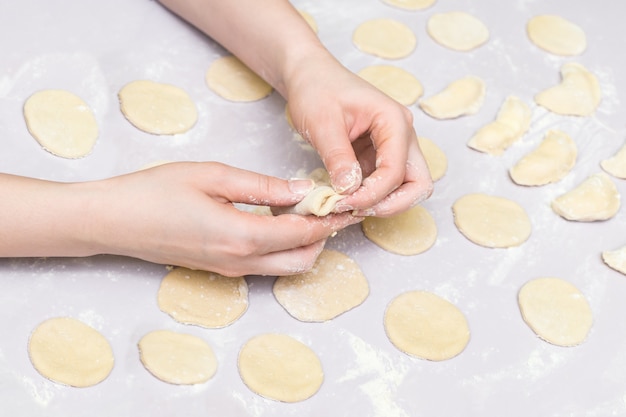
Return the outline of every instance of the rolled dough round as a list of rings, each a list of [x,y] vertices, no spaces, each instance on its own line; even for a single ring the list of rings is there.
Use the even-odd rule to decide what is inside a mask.
[[[446,154],[431,140],[424,137],[418,137],[418,142],[429,169],[429,172],[433,181],[437,181],[443,177],[446,173],[448,164]]]
[[[459,11],[451,11],[453,12],[437,13],[432,15],[427,22],[427,31],[431,38],[441,45],[450,49],[461,51],[469,51],[479,47],[488,41],[489,37],[489,31],[486,25],[480,20],[474,16],[468,13]]]
[[[427,8],[433,5],[437,0],[383,0],[383,2],[388,4],[392,6],[407,10],[422,10]]]
[[[35,93],[26,100],[23,108],[23,112],[27,127],[30,133],[44,149],[55,155],[66,158],[79,158],[88,155],[92,150],[98,137],[98,126],[94,115],[91,109],[81,98],[65,90],[43,90]]]
[[[423,87],[419,80],[406,70],[392,65],[372,65],[362,69],[356,74],[361,77],[398,102],[406,106],[414,104],[423,94]]]
[[[417,43],[417,38],[410,28],[398,21],[386,18],[367,20],[360,24],[353,33],[353,42],[358,49],[366,53],[389,59],[398,59],[403,58],[411,54],[415,48]]]
[[[28,346],[28,350],[31,361],[36,370],[46,378],[59,383],[75,387],[87,387],[95,385],[104,380],[112,371],[114,363],[113,351],[108,341],[98,331],[78,320],[67,317],[60,317],[47,320],[38,325],[31,335]]]
[[[587,44],[585,32],[579,26],[560,16],[554,15],[539,15],[530,19],[527,24],[527,33],[531,42],[540,48],[546,51],[558,55],[567,56],[580,55],[586,48]]]
[[[141,362],[148,371],[157,378],[168,383],[182,385],[199,384],[207,381],[215,374],[217,367],[217,361],[212,349],[203,339],[192,335],[163,330],[157,330],[149,333],[142,337],[138,344]]]
[[[308,322],[321,322],[333,319],[359,305],[366,299],[369,293],[368,281],[355,261],[341,252],[325,249],[319,256],[311,270],[302,274],[278,277],[273,286],[273,292],[277,300],[289,314],[301,321]]]
[[[416,255],[427,250],[435,243],[437,236],[437,227],[433,218],[429,212],[424,208],[420,206],[415,207],[396,215],[387,218],[369,217],[365,218],[361,224],[363,232],[367,238],[382,248],[390,252],[402,255]]]
[[[289,403],[303,401],[316,393],[323,383],[324,375],[321,363],[318,357],[309,347],[287,335],[270,333],[256,336],[247,341],[240,351],[238,359],[238,369],[243,382],[254,392],[266,398]]]
[[[262,99],[270,94],[273,90],[272,86],[266,82],[249,68],[235,56],[225,56],[215,60],[210,66],[206,73],[205,79],[209,88],[221,97],[234,102],[250,102]]]
[[[502,248],[520,245],[528,239],[531,233],[531,225],[530,220],[526,212],[520,205],[513,201],[502,197],[493,196],[481,193],[466,194],[453,204],[454,221],[459,231],[471,241],[482,246],[494,248]]]
[[[587,299],[574,285],[560,278],[547,277],[534,279],[523,285],[518,294],[518,302],[523,319],[528,325],[539,337],[548,342],[560,346],[574,346],[584,342],[591,328],[593,320],[593,314]]]
[[[470,332],[468,323],[463,313],[453,304],[434,294],[424,291],[412,291],[401,294],[390,302],[384,316],[384,326],[389,339],[399,350],[416,357],[436,361],[446,360],[456,356],[464,350],[470,340]]]
[[[169,272],[162,280],[158,293],[158,304],[160,309],[171,316],[176,321],[208,328],[220,328],[230,325],[244,314],[248,306],[248,287],[244,277],[226,277],[216,273],[178,267]]]

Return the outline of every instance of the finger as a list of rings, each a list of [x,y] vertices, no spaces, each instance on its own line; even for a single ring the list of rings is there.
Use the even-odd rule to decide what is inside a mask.
[[[255,259],[251,267],[255,274],[264,275],[281,276],[298,274],[303,273],[311,269],[325,246],[326,238],[308,245],[282,251],[274,252],[260,256]]]

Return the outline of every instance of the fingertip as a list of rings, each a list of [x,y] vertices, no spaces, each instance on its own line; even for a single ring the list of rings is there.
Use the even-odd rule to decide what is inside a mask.
[[[350,166],[330,171],[329,172],[331,179],[331,183],[335,191],[340,194],[349,194],[354,192],[361,185],[362,179],[362,170],[360,164],[356,161]]]

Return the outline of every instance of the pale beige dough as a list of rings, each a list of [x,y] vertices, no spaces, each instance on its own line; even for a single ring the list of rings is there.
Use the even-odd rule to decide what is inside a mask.
[[[256,336],[247,341],[240,351],[238,358],[238,366],[240,377],[249,389],[265,398],[290,403],[302,401],[314,395],[322,385],[324,378],[322,365],[317,355],[306,345],[287,335],[269,333]]]
[[[217,369],[217,361],[212,349],[203,339],[192,335],[165,330],[157,330],[144,335],[138,343],[138,347],[140,354],[140,359],[145,368],[158,379],[171,384],[184,385],[198,384],[208,381],[215,373]]]
[[[348,311],[361,304],[367,297],[369,293],[368,281],[355,261],[343,253],[332,250],[324,249],[319,256],[311,270],[302,274],[278,277],[273,286],[273,293],[277,300],[289,314],[301,321],[308,322],[322,322],[330,320]]]
[[[318,33],[318,26],[316,21],[311,14],[303,10],[298,10],[298,11],[302,17],[307,23],[315,33]]]
[[[410,28],[398,21],[386,18],[379,18],[366,21],[360,24],[353,33],[353,42],[358,49],[366,53],[389,59],[398,59],[406,57],[412,53],[416,46],[417,42],[417,38]]]
[[[582,54],[586,48],[587,44],[585,32],[579,26],[560,16],[554,15],[539,15],[530,19],[527,24],[527,33],[530,39],[535,45],[544,50],[553,54],[564,56],[570,56]]]
[[[482,246],[494,248],[502,248],[522,245],[529,237],[532,229],[530,220],[525,210],[518,203],[506,198],[480,193],[464,195],[453,204],[454,221],[459,231],[471,241]]]
[[[59,383],[75,387],[87,387],[95,385],[107,378],[114,366],[114,358],[112,348],[104,336],[96,330],[80,321],[69,317],[60,317],[47,320],[38,325],[31,335],[28,346],[28,352],[32,363],[35,369],[46,378]]]
[[[468,142],[468,146],[473,149],[493,155],[500,155],[509,147],[523,136],[529,128],[532,114],[528,105],[520,99],[514,96],[509,96],[505,100],[499,110],[495,120],[479,129]]]
[[[390,252],[402,255],[416,255],[426,251],[436,242],[437,236],[437,227],[433,217],[426,209],[420,206],[419,205],[394,216],[384,218],[374,217],[367,217],[361,224],[362,229],[366,237],[380,247]]]
[[[438,13],[434,14],[427,20],[427,32],[435,42],[447,48],[459,51],[469,51],[479,47],[488,41],[489,37],[489,31],[486,25],[480,20],[474,16],[468,13],[459,11],[450,11],[452,12]]]
[[[315,182],[315,186],[297,205],[286,207],[272,207],[272,211],[275,215],[286,214],[292,214],[325,216],[331,213],[339,201],[345,197],[335,192],[330,183],[330,178],[328,172],[323,168],[318,168],[307,176]]]
[[[437,181],[443,177],[446,173],[448,164],[446,154],[431,140],[424,137],[418,137],[418,142],[423,155],[426,161],[432,180]]]
[[[568,220],[585,222],[600,221],[606,220],[611,218],[619,211],[621,198],[616,186],[606,173],[600,172],[589,177],[575,188],[560,196],[553,200],[551,206],[554,212]]]
[[[390,302],[384,316],[384,328],[389,339],[400,351],[419,358],[436,361],[446,360],[456,356],[464,350],[470,339],[470,330],[465,315],[453,304],[434,294],[424,291],[412,291],[401,294]]]
[[[249,68],[235,56],[230,55],[216,59],[210,66],[206,73],[205,79],[207,84],[210,89],[221,97],[234,102],[250,102],[259,100],[264,98],[271,94],[273,90],[272,86],[266,82]]]
[[[601,90],[596,76],[586,69],[583,65],[573,62],[567,62],[561,68],[561,83],[555,86],[549,88],[535,95],[535,102],[539,105],[553,112],[561,115],[582,116],[589,116],[593,114],[597,108],[601,100]]]
[[[606,251],[602,252],[602,258],[605,263],[610,267],[621,273],[626,275],[626,245],[620,248],[612,251]]]
[[[481,79],[474,76],[468,76],[454,81],[448,85],[441,91],[433,96],[422,99],[419,103],[420,108],[429,115],[437,119],[450,119],[477,113],[482,106],[486,91],[485,82]]]
[[[129,122],[142,131],[153,134],[162,135],[169,135],[183,133],[191,129],[197,121],[198,115],[196,105],[186,91],[176,86],[164,83],[160,83],[148,80],[135,80],[122,87],[118,94],[121,111]]]
[[[626,179],[626,145],[623,145],[613,156],[600,162],[601,166],[605,171],[614,176],[621,179]]]
[[[91,152],[98,138],[98,125],[92,110],[81,98],[65,90],[43,90],[35,93],[28,98],[23,107],[23,113],[29,132],[45,150],[57,156],[74,159],[86,156]]]
[[[432,6],[437,0],[383,0],[383,2],[392,6],[407,10],[423,10],[428,8]]]
[[[524,321],[539,337],[548,342],[558,346],[574,346],[583,342],[587,337],[593,323],[593,315],[589,304],[583,293],[570,283],[560,278],[547,277],[534,279],[523,285],[518,294],[518,303]]]
[[[180,323],[197,325],[208,328],[220,328],[230,325],[244,314],[248,307],[248,287],[244,277],[226,277],[216,273],[177,267],[170,271],[162,280],[158,292],[157,299],[159,308]]]
[[[356,74],[361,77],[398,102],[406,106],[414,104],[423,94],[423,86],[417,78],[407,71],[399,67],[388,65],[372,65],[362,69]]]
[[[577,146],[570,136],[563,132],[558,130],[550,130],[546,134],[539,146],[519,160],[509,171],[510,175],[514,182],[520,185],[531,186],[538,186],[559,181],[567,175],[575,165],[577,157]]]

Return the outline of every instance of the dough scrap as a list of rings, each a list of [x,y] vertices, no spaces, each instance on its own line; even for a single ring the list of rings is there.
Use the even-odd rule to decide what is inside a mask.
[[[226,277],[216,273],[177,267],[172,270],[162,279],[157,297],[159,308],[179,323],[196,325],[207,328],[220,328],[230,325],[244,314],[248,306],[248,287],[244,277]]]
[[[479,47],[488,41],[490,35],[487,26],[480,20],[474,16],[468,13],[459,11],[450,11],[452,12],[438,13],[434,14],[427,20],[427,32],[435,42],[450,49],[458,51],[469,51]]]
[[[203,339],[192,335],[165,330],[151,331],[142,337],[138,344],[141,362],[150,373],[162,381],[173,384],[182,385],[198,384],[208,381],[215,373],[217,369],[217,361],[212,349]]]
[[[598,80],[595,75],[588,71],[583,65],[573,62],[568,62],[561,67],[561,75],[562,79],[560,84],[549,88],[535,95],[535,102],[539,105],[553,112],[561,115],[582,116],[589,116],[593,114],[597,108],[601,100],[601,92]]]
[[[426,161],[432,180],[437,181],[443,177],[446,173],[448,164],[446,154],[431,140],[424,137],[418,137],[418,142],[423,155]]]
[[[382,0],[383,2],[392,6],[407,10],[423,10],[428,8],[432,6],[437,0]]]
[[[331,213],[335,207],[337,202],[346,197],[335,192],[330,183],[330,178],[328,172],[323,168],[318,168],[310,173],[308,177],[315,182],[315,186],[297,205],[286,207],[272,207],[272,211],[274,215],[287,214],[291,214],[325,216]]]
[[[357,48],[363,52],[388,59],[398,59],[406,57],[412,53],[415,48],[417,43],[417,39],[415,35],[408,26],[396,20],[385,18],[367,20],[360,24],[353,33],[353,42]]]
[[[450,119],[477,113],[482,106],[486,92],[485,84],[483,80],[474,76],[468,76],[452,82],[440,92],[430,97],[420,100],[419,107],[430,116],[439,119]]]
[[[585,222],[602,221],[612,218],[618,211],[620,207],[620,195],[615,184],[606,173],[602,172],[590,176],[575,188],[553,200],[551,206],[554,212],[568,220]]]
[[[35,369],[43,376],[55,382],[75,387],[87,387],[95,385],[107,378],[114,366],[114,358],[112,348],[104,336],[96,330],[80,321],[69,317],[58,317],[49,319],[38,325],[31,335],[28,346],[29,357]]]
[[[499,110],[495,120],[479,129],[468,142],[469,147],[478,151],[487,153],[491,155],[500,155],[509,147],[523,136],[529,128],[532,114],[528,105],[517,97],[513,96],[509,96],[505,100]]]
[[[453,204],[454,221],[459,231],[471,241],[479,245],[492,248],[503,248],[522,245],[529,237],[532,229],[530,220],[525,210],[517,203],[506,198],[479,193],[464,195]]]
[[[121,111],[129,122],[139,129],[145,132],[158,135],[172,135],[186,132],[194,126],[198,119],[198,114],[196,106],[186,91],[173,85],[146,80],[135,80],[122,87],[118,94]]]
[[[412,291],[401,294],[390,302],[384,316],[384,327],[389,340],[401,351],[415,357],[435,361],[447,360],[456,356],[464,350],[470,339],[470,331],[468,323],[463,313],[453,304],[434,294],[424,291]]]
[[[385,218],[373,217],[367,217],[361,224],[362,230],[367,238],[380,247],[390,252],[401,255],[416,255],[424,252],[430,248],[436,242],[437,236],[437,226],[431,214],[424,208],[420,206],[416,206],[408,210],[390,217]]]
[[[250,102],[260,100],[270,95],[274,89],[266,82],[249,68],[235,56],[229,55],[217,59],[211,64],[206,73],[205,79],[208,86],[211,90],[223,98],[235,102]]]
[[[317,355],[306,345],[287,335],[267,333],[256,336],[247,341],[240,351],[238,359],[238,368],[241,379],[250,390],[266,398],[289,403],[299,402],[311,397],[317,392],[323,383],[324,375],[322,365]]]
[[[514,182],[520,185],[531,186],[538,186],[559,181],[567,175],[575,165],[577,156],[577,146],[570,136],[563,132],[558,130],[550,130],[546,134],[539,146],[519,160],[509,171],[511,177]]]
[[[602,252],[602,258],[605,263],[606,264],[613,269],[621,273],[626,275],[626,245],[620,248],[612,251],[606,251]]]
[[[322,322],[330,320],[360,305],[369,296],[369,288],[368,281],[355,261],[343,253],[332,250],[324,249],[319,256],[311,270],[305,273],[301,274],[278,277],[273,286],[273,293],[277,300],[290,315],[303,322]]]
[[[626,145],[623,145],[613,156],[607,159],[603,160],[600,164],[603,169],[610,174],[618,178],[622,179],[626,179]]]
[[[587,42],[585,33],[579,26],[560,16],[554,15],[539,15],[530,19],[527,24],[527,33],[531,42],[540,48],[550,53],[563,56],[570,56],[579,55],[583,53],[587,46]]]
[[[541,339],[558,346],[574,346],[583,342],[587,337],[592,325],[593,319],[592,311],[586,298],[574,285],[560,278],[547,277],[534,279],[523,285],[518,294],[518,303],[524,321]]]
[[[407,71],[401,68],[390,65],[372,65],[362,69],[356,74],[358,75],[398,102],[406,106],[414,104],[423,94],[423,86],[417,78]]]
[[[29,132],[45,150],[57,156],[71,159],[84,157],[92,151],[98,137],[98,125],[92,110],[82,99],[70,92],[63,90],[41,90],[30,96],[25,102],[23,109],[24,116]]]

